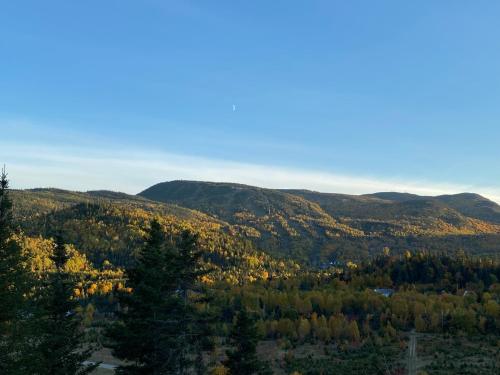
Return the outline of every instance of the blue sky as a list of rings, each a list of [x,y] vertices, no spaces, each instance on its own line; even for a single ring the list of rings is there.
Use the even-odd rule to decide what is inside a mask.
[[[402,190],[425,194],[477,191],[500,202],[500,123],[500,2],[494,1],[251,1],[176,1],[158,0],[128,1],[19,1],[3,2],[0,13],[0,161],[7,165],[14,187],[54,186],[79,190],[102,188],[137,192],[155,182],[179,178],[235,181],[273,187],[305,187],[317,190],[360,193],[382,190]]]

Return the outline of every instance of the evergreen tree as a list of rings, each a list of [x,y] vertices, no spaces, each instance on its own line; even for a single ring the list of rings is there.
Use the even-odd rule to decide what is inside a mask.
[[[82,375],[87,374],[94,370],[97,365],[82,365],[90,356],[93,350],[87,346],[82,328],[82,317],[75,312],[79,302],[73,297],[74,281],[69,273],[65,271],[65,264],[69,258],[65,245],[60,236],[56,236],[54,249],[52,257],[55,267],[55,271],[48,275],[42,288],[39,300],[39,307],[35,321],[35,328],[38,332],[39,341],[36,350],[37,360],[36,367],[32,369],[31,374],[48,375]]]
[[[120,294],[120,302],[123,309],[118,315],[119,319],[108,332],[108,336],[113,340],[112,346],[114,355],[132,363],[118,368],[117,374],[185,374],[194,369],[198,372],[202,371],[199,362],[202,338],[209,336],[207,329],[207,322],[197,308],[196,303],[204,301],[204,294],[198,290],[198,278],[206,272],[198,270],[201,252],[196,249],[196,237],[186,232],[181,237],[176,243],[166,241],[164,233],[159,223],[155,220],[151,225],[145,246],[140,255],[134,268],[127,270],[128,286],[132,288],[132,294]]]
[[[64,268],[66,264],[69,259],[69,256],[61,234],[59,233],[55,235],[54,243],[55,245],[51,259],[54,263],[56,270],[56,274],[65,275]]]
[[[230,374],[237,375],[268,374],[272,373],[266,363],[258,359],[256,351],[258,340],[256,325],[255,321],[244,308],[238,313],[237,318],[230,335],[230,339],[234,349],[227,352],[227,359],[224,364],[230,369]]]
[[[13,239],[12,206],[8,192],[9,184],[4,167],[0,176],[0,374],[23,374],[23,354],[26,353],[27,333],[24,329],[24,322],[29,315],[28,306],[25,296],[29,290],[29,276],[25,266],[25,262],[20,245]]]

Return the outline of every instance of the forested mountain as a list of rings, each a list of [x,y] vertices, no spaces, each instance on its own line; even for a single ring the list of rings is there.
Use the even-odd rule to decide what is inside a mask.
[[[304,260],[317,258],[321,250],[343,237],[347,238],[363,236],[363,232],[338,221],[322,209],[320,205],[296,195],[281,191],[238,184],[186,181],[174,181],[156,185],[140,193],[139,195],[153,200],[180,205],[208,213],[229,223],[241,233],[252,240],[260,247],[274,254],[289,256],[299,259]]]
[[[57,189],[35,189],[11,192],[14,207],[15,219],[25,236],[41,239],[32,242],[43,243],[43,239],[54,237],[58,232],[64,232],[64,241],[75,245],[77,250],[87,257],[95,268],[110,263],[121,268],[134,262],[137,249],[142,247],[145,229],[153,219],[157,219],[167,234],[174,238],[184,230],[188,230],[198,235],[200,245],[205,253],[204,260],[208,268],[216,268],[212,274],[213,280],[224,279],[235,282],[271,276],[290,276],[301,268],[291,259],[276,259],[257,249],[253,243],[238,233],[237,229],[227,223],[200,212],[174,205],[151,201],[141,197],[119,193],[103,191],[95,191],[86,193],[65,191]]]
[[[405,193],[385,192],[363,195],[366,197],[370,197],[379,198],[391,202],[425,201],[432,202],[441,203],[447,207],[455,210],[465,216],[495,223],[500,223],[500,205],[480,195],[472,193],[464,193],[449,195],[442,195],[434,197],[428,196],[421,196]]]
[[[428,196],[420,196],[406,193],[386,192],[377,193],[364,195],[364,197],[370,198],[378,198],[386,201],[393,202],[423,201],[434,202],[438,202],[444,204],[446,207],[454,209],[463,215],[478,219],[495,223],[500,223],[500,205],[480,195],[472,193],[464,193],[449,195],[443,195],[434,197]]]
[[[436,199],[465,215],[479,219],[489,221],[496,223],[500,223],[500,205],[497,204],[479,195],[470,193],[464,193],[462,194],[437,196]]]
[[[211,214],[233,225],[260,247],[270,252],[310,260],[317,263],[338,258],[360,259],[380,250],[387,245],[397,251],[419,249],[449,251],[465,250],[479,254],[492,254],[500,250],[498,238],[500,227],[496,218],[500,206],[482,197],[471,194],[461,194],[449,196],[426,197],[403,193],[378,193],[360,196],[324,193],[302,190],[273,190],[238,184],[188,181],[174,181],[157,184],[138,194],[148,199],[184,206]]]
[[[386,229],[395,233],[401,230],[403,235],[412,233],[424,235],[471,234],[499,233],[496,211],[500,212],[500,206],[480,196],[472,194],[462,194],[433,197],[420,196],[406,193],[379,193],[357,196],[321,193],[301,190],[292,190],[291,193],[299,195],[318,204],[332,216],[343,217],[353,226],[368,232],[377,232],[376,227],[370,227],[384,222]]]
[[[77,246],[94,264],[100,265],[105,259],[119,266],[127,264],[134,256],[133,252],[143,236],[142,228],[154,217],[159,217],[163,225],[172,233],[179,233],[184,227],[198,231],[213,262],[233,265],[253,253],[265,255],[268,262],[285,259],[315,266],[324,265],[331,261],[359,261],[381,252],[385,246],[395,252],[427,250],[452,253],[461,250],[474,254],[496,256],[500,251],[499,205],[475,194],[428,197],[397,193],[379,193],[361,196],[321,193],[304,190],[273,190],[238,184],[185,181],[174,181],[155,185],[136,196],[108,191],[72,192],[56,189],[36,189],[12,192],[16,217],[26,235],[50,237],[56,228],[63,228],[69,241]],[[260,274],[267,266],[259,267],[255,271]]]
[[[462,194],[432,197],[403,193],[378,193],[359,196],[323,193],[304,190],[273,190],[238,184],[188,181],[174,181],[157,184],[138,194],[152,200],[180,205],[211,214],[233,224],[249,224],[254,227],[257,221],[267,224],[267,228],[276,227],[279,222],[286,231],[287,225],[296,230],[308,227],[298,219],[306,220],[306,224],[327,222],[345,224],[345,226],[336,225],[338,235],[374,235],[381,234],[406,235],[410,234],[425,235],[474,234],[500,233],[500,206],[476,194]]]

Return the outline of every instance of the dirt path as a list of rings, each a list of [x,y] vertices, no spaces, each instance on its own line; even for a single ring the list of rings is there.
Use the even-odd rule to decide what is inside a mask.
[[[414,331],[413,330],[410,334],[410,339],[408,347],[408,375],[417,375],[417,352],[416,354],[417,339]]]

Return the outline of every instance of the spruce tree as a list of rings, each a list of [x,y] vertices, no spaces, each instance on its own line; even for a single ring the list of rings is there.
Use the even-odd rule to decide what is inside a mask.
[[[112,346],[114,355],[131,363],[117,368],[117,374],[185,374],[194,369],[199,372],[199,363],[195,367],[196,359],[201,348],[199,344],[206,333],[206,322],[196,308],[195,303],[203,300],[204,294],[195,291],[198,286],[198,278],[205,272],[198,270],[201,253],[196,248],[196,237],[186,232],[182,234],[180,240],[175,243],[167,241],[160,224],[155,220],[151,224],[146,243],[139,256],[135,267],[127,270],[128,286],[132,288],[132,294],[123,293],[119,298],[122,310],[118,315],[118,320],[107,333],[113,342]]]
[[[234,349],[227,352],[227,359],[224,364],[230,370],[230,374],[235,375],[272,374],[267,363],[258,359],[256,348],[259,341],[255,321],[245,309],[241,309],[238,314],[230,335],[230,340]]]
[[[25,297],[29,291],[29,275],[25,265],[25,260],[23,256],[21,246],[13,239],[14,229],[12,219],[12,203],[9,197],[9,182],[4,168],[1,172],[0,179],[0,374],[23,374],[24,362],[23,354],[27,352],[25,344],[29,341],[23,324],[30,315],[27,302]]]
[[[75,285],[73,278],[64,268],[69,257],[64,242],[59,234],[55,240],[55,244],[52,258],[55,268],[54,272],[50,273],[44,281],[38,303],[37,319],[34,321],[39,340],[35,351],[38,358],[36,367],[32,369],[32,374],[47,375],[82,375],[87,374],[94,370],[97,365],[83,365],[82,363],[90,357],[92,350],[87,344],[82,327],[82,317],[75,312],[79,302],[72,296]]]

